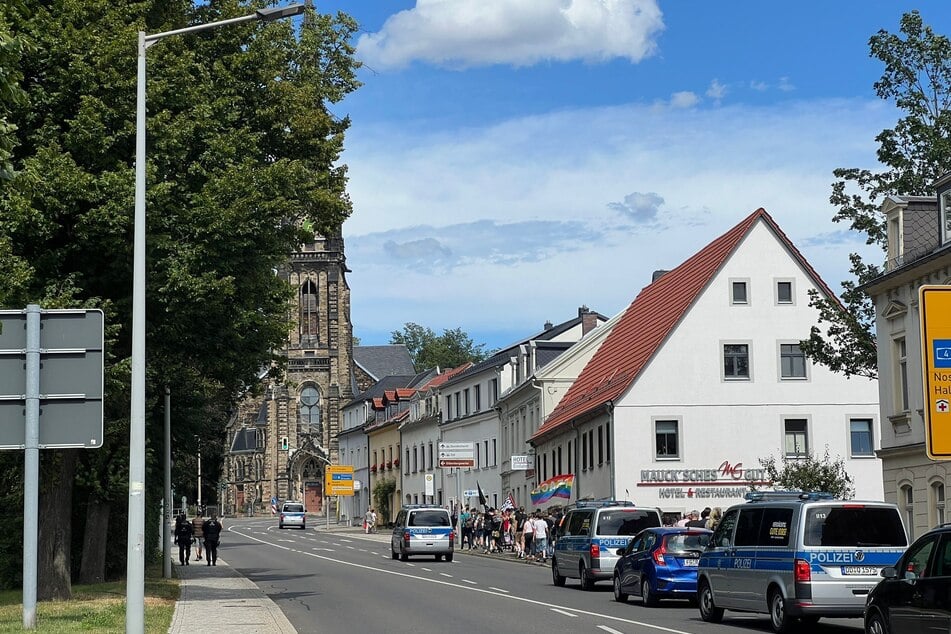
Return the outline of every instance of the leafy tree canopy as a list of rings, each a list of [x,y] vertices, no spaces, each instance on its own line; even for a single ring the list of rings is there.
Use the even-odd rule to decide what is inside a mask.
[[[310,10],[303,21],[248,22],[160,40],[148,49],[147,116],[147,386],[148,438],[161,438],[163,387],[170,386],[173,397],[173,451],[193,454],[197,436],[204,438],[203,453],[221,438],[229,409],[238,395],[256,383],[258,372],[286,342],[289,286],[272,273],[312,231],[335,236],[352,209],[346,191],[346,167],[340,162],[348,120],[330,109],[358,86],[351,39],[357,27],[351,17],[319,15]],[[37,0],[0,2],[0,118],[0,152],[8,148],[12,179],[0,182],[0,308],[19,308],[31,302],[47,307],[102,307],[107,322],[106,444],[102,450],[83,452],[75,481],[91,495],[125,502],[127,475],[131,314],[137,31],[155,33],[248,14],[269,3],[264,0],[63,0],[54,4]],[[149,446],[147,479],[156,497],[162,481],[157,446]],[[70,523],[68,511],[53,518]],[[4,130],[15,135],[5,147]],[[109,552],[125,553],[120,543]],[[19,90],[24,98],[7,98]]]
[[[390,343],[405,345],[409,351],[417,372],[436,367],[443,369],[456,367],[468,361],[478,362],[486,358],[485,344],[475,344],[469,336],[461,328],[447,329],[439,336],[431,329],[408,321],[401,331],[392,331]]]
[[[777,489],[819,492],[826,492],[842,499],[851,499],[854,495],[853,479],[845,470],[843,458],[831,459],[827,449],[821,459],[810,452],[805,458],[788,458],[784,455],[779,461],[773,456],[759,459],[760,463],[767,473],[767,477]]]
[[[951,41],[925,24],[917,10],[902,15],[899,35],[882,30],[869,39],[870,55],[884,63],[884,73],[873,86],[879,97],[894,104],[904,114],[893,128],[884,130],[875,138],[878,143],[877,158],[883,169],[879,171],[856,168],[836,168],[830,202],[838,208],[833,221],[848,222],[852,230],[866,234],[867,243],[886,249],[886,228],[878,209],[888,195],[934,195],[931,184],[951,167]],[[868,296],[858,287],[882,274],[881,267],[863,262],[859,255],[850,255],[853,280],[843,282],[842,303],[812,292],[810,304],[820,310],[819,322],[803,345],[808,356],[837,372],[875,378],[877,374],[876,341],[874,333],[874,309]]]

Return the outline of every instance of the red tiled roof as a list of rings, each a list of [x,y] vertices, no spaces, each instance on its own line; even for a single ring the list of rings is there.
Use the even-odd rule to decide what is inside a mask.
[[[419,388],[421,392],[437,387],[441,385],[450,379],[473,366],[473,362],[467,362],[457,367],[449,370],[448,370],[438,375]]]
[[[376,397],[372,399],[373,409],[384,409],[385,407],[384,402],[382,397]]]
[[[531,439],[536,439],[587,413],[621,396],[633,382],[726,260],[758,221],[765,222],[814,280],[818,288],[830,298],[836,297],[766,211],[760,208],[677,267],[665,274],[640,292],[559,403]]]
[[[396,390],[384,390],[384,402],[392,402],[397,401]]]
[[[412,388],[397,388],[395,392],[396,392],[396,396],[399,400],[403,400],[411,398],[416,392],[416,390]]]

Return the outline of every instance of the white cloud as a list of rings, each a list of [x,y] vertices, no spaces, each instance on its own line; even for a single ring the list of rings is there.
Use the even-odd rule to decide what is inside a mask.
[[[716,78],[712,80],[706,92],[706,96],[712,100],[718,105],[725,96],[727,92],[727,87],[719,82]]]
[[[670,101],[671,107],[678,108],[689,108],[698,104],[700,100],[698,96],[694,93],[689,91],[680,91],[672,94]]]
[[[465,128],[408,138],[403,127],[356,126],[349,131],[346,155],[355,214],[344,225],[356,334],[370,344],[411,320],[437,330],[456,327],[502,339],[489,345],[501,345],[535,331],[548,319],[556,323],[574,315],[582,303],[609,316],[624,308],[650,279],[651,271],[675,266],[760,206],[766,208],[833,289],[849,276],[848,252],[871,253],[860,238],[831,221],[835,211],[828,202],[834,167],[874,167],[875,135],[895,119],[895,112],[879,101],[832,100],[753,107],[734,105],[717,108],[659,109],[650,104],[576,110],[524,117],[481,128]]]
[[[779,90],[786,92],[790,92],[795,90],[795,86],[793,85],[788,77],[781,77],[778,86]]]
[[[358,57],[376,71],[405,66],[415,61],[454,68],[504,64],[516,66],[528,66],[544,61],[564,61],[583,60],[595,63],[621,57],[635,63],[652,54],[657,46],[654,39],[664,28],[661,12],[655,0],[417,0],[416,7],[391,15],[379,32],[361,35],[357,43]]]

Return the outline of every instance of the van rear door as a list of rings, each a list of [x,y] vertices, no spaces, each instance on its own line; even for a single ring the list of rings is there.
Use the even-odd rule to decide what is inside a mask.
[[[808,505],[804,510],[804,519],[801,556],[809,561],[812,574],[812,604],[864,606],[866,595],[880,579],[880,569],[895,564],[907,546],[905,531],[897,507],[879,503],[847,502],[845,503]]]

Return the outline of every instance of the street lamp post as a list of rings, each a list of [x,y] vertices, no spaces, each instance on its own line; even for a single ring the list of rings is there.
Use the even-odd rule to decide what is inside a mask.
[[[126,631],[131,634],[144,632],[145,480],[145,281],[146,211],[145,204],[146,178],[146,51],[149,46],[168,36],[185,34],[233,24],[259,20],[270,21],[302,14],[305,9],[304,3],[286,6],[261,9],[250,15],[148,35],[143,30],[138,33],[137,62],[135,172],[133,298],[132,323],[130,444],[129,483]]]

